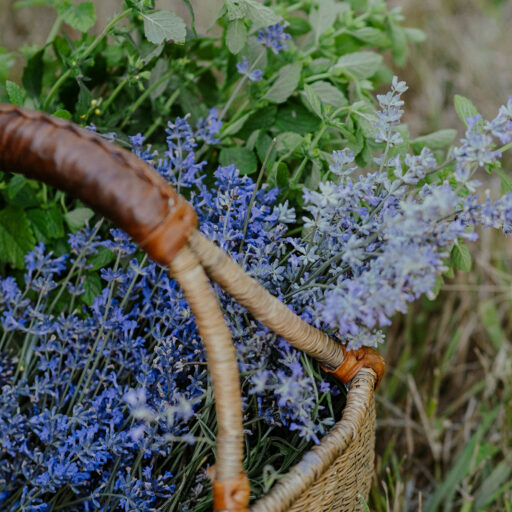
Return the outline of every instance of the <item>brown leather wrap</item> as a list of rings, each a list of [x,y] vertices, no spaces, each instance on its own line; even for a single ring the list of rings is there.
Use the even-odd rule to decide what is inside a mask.
[[[362,347],[356,350],[348,351],[344,348],[344,360],[339,367],[333,370],[322,365],[322,369],[329,373],[333,374],[338,380],[345,384],[351,381],[362,368],[371,368],[376,374],[375,389],[379,386],[386,369],[386,363],[380,354],[374,349],[370,347]]]
[[[129,151],[119,148],[93,133],[78,127],[70,122],[41,113],[10,105],[0,104],[0,170],[22,173],[29,178],[41,181],[65,191],[78,198],[102,215],[110,219],[119,227],[125,231],[157,262],[167,265],[185,243],[197,224],[197,218],[193,209],[159,174]]]
[[[213,506],[214,512],[220,511],[239,512],[249,512],[248,506],[250,494],[250,488],[249,481],[246,474],[242,473],[239,477],[228,480],[221,481],[215,480],[213,482],[213,487],[214,501]]]

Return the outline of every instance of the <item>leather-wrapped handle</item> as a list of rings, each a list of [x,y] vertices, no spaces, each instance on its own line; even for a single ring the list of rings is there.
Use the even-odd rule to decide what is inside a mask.
[[[133,154],[68,121],[50,116],[46,114],[11,105],[0,104],[0,170],[21,173],[29,178],[44,182],[67,192],[81,200],[97,212],[108,218],[127,233],[158,263],[168,265],[174,256],[186,242],[197,224],[197,216],[191,205],[187,202],[152,168]]]

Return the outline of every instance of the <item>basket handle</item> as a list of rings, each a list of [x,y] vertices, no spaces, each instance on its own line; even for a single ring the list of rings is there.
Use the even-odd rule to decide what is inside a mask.
[[[158,263],[170,266],[173,275],[182,287],[193,312],[206,349],[213,385],[218,426],[217,441],[217,457],[214,482],[214,510],[246,511],[249,499],[249,484],[242,465],[243,455],[242,403],[236,355],[231,336],[204,270],[258,319],[297,348],[320,361],[326,370],[332,373],[342,382],[349,382],[361,368],[372,368],[376,374],[375,387],[379,384],[385,369],[384,362],[374,349],[364,347],[358,351],[347,354],[344,346],[305,322],[242,270],[229,256],[195,230],[197,217],[192,207],[153,169],[134,155],[67,121],[11,105],[0,105],[0,167],[55,186],[79,198],[125,231]]]
[[[125,231],[158,263],[168,265],[174,256],[185,243],[197,224],[197,217],[192,207],[157,173],[133,154],[114,145],[68,121],[37,112],[11,105],[0,104],[0,168],[21,173],[29,178],[41,181],[63,190],[80,199]]]
[[[134,155],[67,121],[11,105],[0,104],[0,170],[22,173],[29,178],[47,183],[72,194],[112,221],[126,232],[159,264],[170,265],[173,275],[181,285],[193,311],[206,349],[212,378],[218,427],[217,438],[217,452],[214,483],[215,510],[227,509],[231,512],[244,512],[249,500],[249,485],[243,469],[243,445],[242,404],[239,377],[235,351],[229,331],[203,269],[193,252],[185,245],[197,223],[197,217],[192,207],[155,171]]]

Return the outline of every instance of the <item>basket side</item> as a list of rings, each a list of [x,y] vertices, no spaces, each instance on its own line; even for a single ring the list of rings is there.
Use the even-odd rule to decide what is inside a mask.
[[[251,506],[251,512],[302,512],[306,511],[325,512],[351,512],[364,509],[361,497],[367,500],[374,469],[375,420],[374,393],[375,375],[372,370],[363,369],[355,377],[347,397],[347,402],[342,418],[323,439],[320,444],[316,446],[281,480],[276,484],[268,494],[260,499]]]

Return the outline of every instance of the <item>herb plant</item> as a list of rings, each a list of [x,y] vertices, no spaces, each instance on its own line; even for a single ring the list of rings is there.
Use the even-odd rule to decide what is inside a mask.
[[[128,136],[139,132],[160,149],[168,120],[189,115],[194,124],[214,107],[224,125],[216,143],[197,148],[211,180],[217,163],[235,165],[242,174],[255,174],[267,157],[263,180],[282,189],[282,195],[294,205],[301,204],[303,184],[314,188],[321,178],[332,148],[349,146],[361,165],[370,162],[373,149],[367,115],[374,110],[373,89],[391,80],[392,72],[383,62],[383,54],[388,52],[399,66],[406,62],[408,43],[423,39],[420,31],[403,27],[399,10],[388,11],[385,2],[286,1],[274,2],[272,8],[254,0],[227,0],[206,34],[197,34],[191,3],[184,1],[192,17],[188,25],[175,12],[156,10],[150,0],[126,0],[123,11],[101,27],[98,36],[91,32],[96,16],[92,2],[75,3],[70,0],[19,0],[14,7],[29,8],[33,5],[45,5],[55,8],[56,20],[43,46],[27,46],[20,52],[26,61],[20,85],[4,78],[16,54],[0,54],[0,100],[49,112],[84,125],[94,124],[102,135],[115,132],[120,144],[128,144]],[[23,268],[23,254],[40,241],[59,254],[66,250],[64,232],[78,229],[93,215],[84,205],[20,176],[3,176],[0,182],[0,262],[8,263],[10,268]],[[53,223],[46,227],[40,218],[50,217]],[[79,37],[68,36],[70,27]]]

